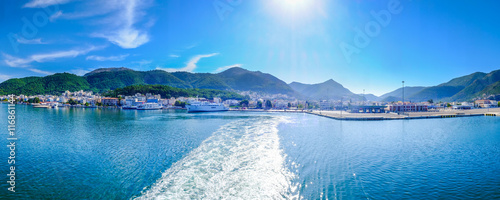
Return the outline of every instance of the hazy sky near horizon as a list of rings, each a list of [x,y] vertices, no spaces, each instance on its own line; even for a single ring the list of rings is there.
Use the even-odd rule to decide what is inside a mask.
[[[97,68],[108,67],[126,67],[136,70],[155,70],[201,72],[219,72],[231,67],[238,66],[249,70],[269,73],[287,82],[317,83],[332,79],[356,93],[369,93],[380,95],[398,88],[404,79],[407,86],[432,86],[478,71],[489,72],[500,68],[500,1],[492,0],[479,1],[387,0],[171,0],[164,1],[144,0],[111,0],[107,1],[87,0],[9,0],[0,2],[0,36],[0,81],[27,76],[43,76],[54,73],[67,72],[82,75]]]

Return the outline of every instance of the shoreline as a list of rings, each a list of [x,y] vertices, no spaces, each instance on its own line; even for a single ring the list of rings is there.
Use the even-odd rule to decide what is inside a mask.
[[[231,109],[227,111],[257,112],[267,112],[271,113],[275,112],[294,113],[304,113],[337,120],[356,121],[367,121],[390,120],[402,120],[421,119],[444,118],[469,117],[482,116],[500,116],[500,108],[479,108],[481,109],[461,110],[440,110],[436,112],[408,112],[404,114],[390,113],[351,113],[344,111],[334,111],[314,110],[310,111],[306,110],[276,110],[254,109]],[[75,106],[62,106],[59,108],[70,108],[105,109],[123,109],[119,107],[97,107]],[[159,109],[162,110],[186,110],[184,109],[174,109],[171,108],[167,109]],[[24,105],[31,106],[26,104],[15,104],[18,105]]]
[[[489,109],[482,109],[460,110],[446,110],[435,112],[408,112],[404,115],[400,115],[395,113],[348,113],[346,112],[340,113],[340,111],[318,111],[306,112],[306,113],[323,117],[339,120],[371,121],[374,120],[403,120],[420,119],[443,118],[469,117],[482,116],[500,116],[500,108],[491,108]]]

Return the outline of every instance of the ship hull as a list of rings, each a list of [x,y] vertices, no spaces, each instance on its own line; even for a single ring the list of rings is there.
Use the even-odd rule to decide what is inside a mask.
[[[226,111],[230,110],[226,107],[221,105],[215,105],[217,106],[211,105],[186,105],[187,111],[191,113],[192,112],[219,112]]]

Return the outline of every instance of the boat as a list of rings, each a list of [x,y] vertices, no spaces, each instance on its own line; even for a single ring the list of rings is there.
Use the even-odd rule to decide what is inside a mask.
[[[123,106],[122,109],[136,109],[139,107],[135,106]]]
[[[138,106],[137,105],[137,110],[158,110],[162,108],[162,106],[157,103],[144,103],[146,104],[142,104]]]
[[[198,102],[194,102],[186,106],[188,112],[210,112],[227,111],[230,109],[224,105],[221,103],[216,103],[202,102],[196,101]]]
[[[33,104],[33,108],[50,108],[50,106],[46,104]]]

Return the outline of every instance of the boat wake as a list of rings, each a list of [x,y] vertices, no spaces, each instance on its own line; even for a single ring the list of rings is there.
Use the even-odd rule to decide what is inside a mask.
[[[135,199],[289,199],[294,198],[298,186],[291,183],[297,176],[289,171],[285,163],[286,156],[280,148],[277,125],[286,119],[280,117],[258,117],[235,121],[223,126],[194,150],[163,173],[161,178],[153,185]]]

